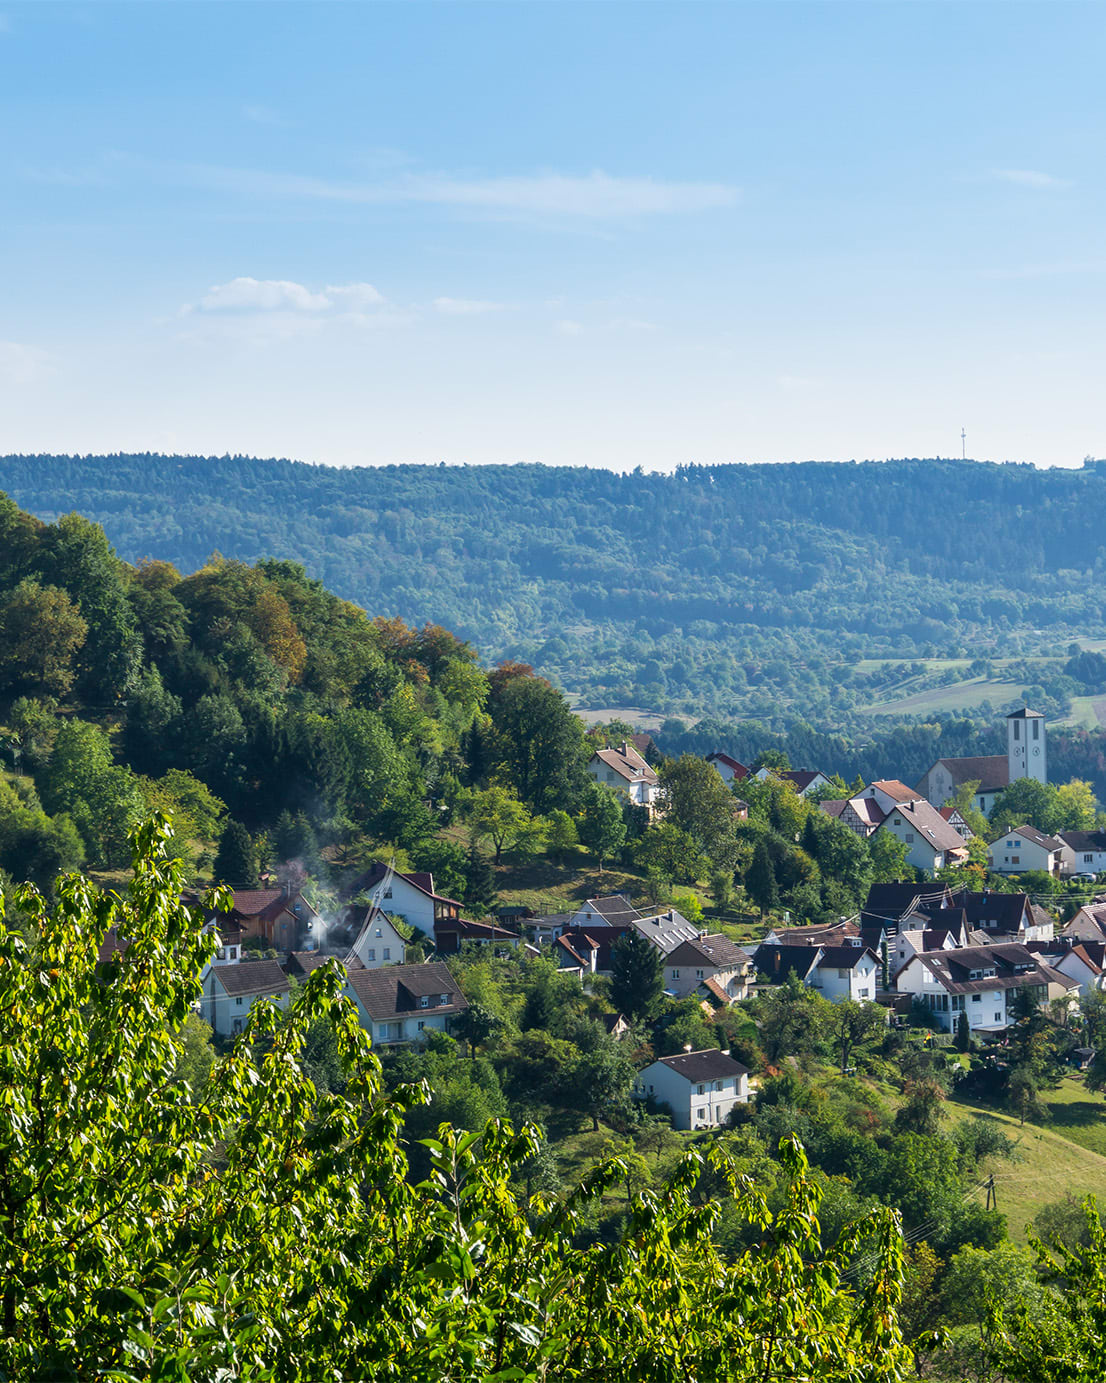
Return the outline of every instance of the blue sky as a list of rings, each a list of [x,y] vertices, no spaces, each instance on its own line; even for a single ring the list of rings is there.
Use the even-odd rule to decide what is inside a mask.
[[[958,455],[963,425],[970,456],[1069,465],[1103,454],[1106,106],[1101,98],[1106,6],[1088,3],[828,3],[166,4],[4,4],[0,1],[0,254],[0,451],[233,451],[335,463],[536,461],[668,470],[678,463]]]

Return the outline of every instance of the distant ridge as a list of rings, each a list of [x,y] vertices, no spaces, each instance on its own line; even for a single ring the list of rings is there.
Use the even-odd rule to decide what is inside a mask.
[[[271,557],[295,560],[348,599],[416,622],[439,621],[499,656],[522,656],[584,696],[742,713],[765,692],[810,712],[823,700],[828,668],[868,657],[974,656],[1039,650],[1040,640],[1106,634],[1099,592],[1105,560],[1100,540],[1106,521],[1106,462],[1088,462],[1075,471],[955,460],[686,466],[666,475],[541,466],[396,466],[342,469],[284,460],[119,454],[110,456],[8,456],[0,458],[0,489],[44,519],[75,509],[100,522],[123,558],[159,557],[193,571],[215,550],[248,561]]]

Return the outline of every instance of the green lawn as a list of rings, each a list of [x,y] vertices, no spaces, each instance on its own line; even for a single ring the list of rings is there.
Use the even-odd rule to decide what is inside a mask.
[[[1018,696],[1023,686],[1019,683],[976,678],[948,686],[930,689],[900,697],[874,702],[860,709],[862,714],[923,714],[973,708],[985,701],[1001,704]]]
[[[1016,1117],[985,1107],[951,1099],[945,1107],[954,1121],[983,1117],[1001,1125],[1003,1132],[1017,1145],[1014,1160],[998,1159],[983,1168],[983,1174],[994,1173],[999,1209],[1007,1218],[1009,1235],[1016,1242],[1024,1242],[1025,1229],[1040,1208],[1069,1194],[1079,1198],[1090,1193],[1106,1206],[1106,1100],[1088,1091],[1077,1080],[1069,1079],[1046,1097],[1054,1118],[1051,1126],[1020,1125]]]
[[[1078,727],[1094,730],[1106,723],[1106,698],[1096,694],[1096,696],[1073,696],[1071,700],[1072,708],[1068,717],[1058,723],[1065,726]]]

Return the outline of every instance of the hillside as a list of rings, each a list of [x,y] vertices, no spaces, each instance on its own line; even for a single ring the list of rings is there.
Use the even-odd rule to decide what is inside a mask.
[[[924,713],[933,699],[897,705],[895,688],[921,671],[915,660],[945,659],[927,680],[941,684],[941,709],[969,707],[984,719],[1025,685],[1024,668],[984,667],[981,660],[1063,655],[1070,640],[1106,635],[1106,621],[1095,593],[1104,569],[1099,537],[1106,514],[1106,464],[1091,461],[1075,471],[956,461],[689,467],[664,475],[536,466],[331,468],[280,460],[115,455],[108,457],[0,457],[0,489],[47,522],[74,509],[101,523],[124,559],[165,558],[187,572],[201,567],[214,550],[250,563],[268,557],[294,558],[339,595],[413,623],[441,622],[495,657],[523,657],[589,705],[769,719],[789,711],[832,725],[863,715]]]

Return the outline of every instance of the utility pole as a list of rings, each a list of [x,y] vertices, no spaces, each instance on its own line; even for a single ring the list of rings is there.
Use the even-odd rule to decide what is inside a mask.
[[[962,459],[966,459],[966,431],[962,428],[961,438],[962,436]]]
[[[997,1191],[994,1181],[994,1174],[992,1173],[989,1177],[986,1185],[987,1193],[986,1210],[994,1209],[997,1213]]]

